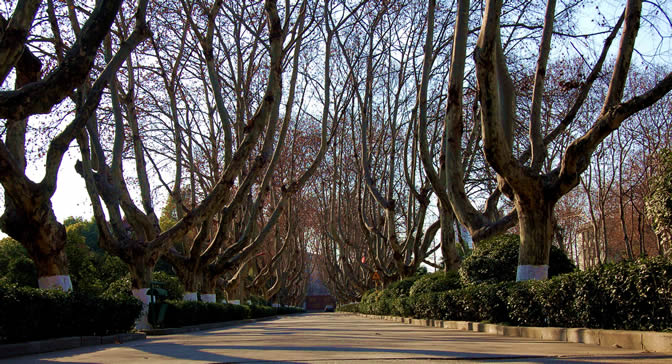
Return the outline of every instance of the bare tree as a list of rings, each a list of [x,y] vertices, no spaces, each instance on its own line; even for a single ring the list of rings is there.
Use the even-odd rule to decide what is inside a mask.
[[[55,217],[51,203],[51,199],[56,190],[59,167],[70,144],[90,119],[94,117],[104,91],[111,79],[136,46],[149,36],[149,29],[145,21],[147,1],[139,0],[136,10],[134,30],[121,43],[113,55],[109,55],[102,70],[96,73],[91,72],[104,39],[109,36],[123,0],[106,0],[98,1],[83,25],[79,24],[74,6],[67,7],[75,40],[70,48],[66,48],[62,40],[66,36],[55,16],[54,1],[47,1],[46,14],[54,42],[50,57],[57,62],[56,66],[42,77],[43,63],[51,60],[38,58],[30,51],[29,35],[42,31],[32,23],[42,2],[35,0],[21,0],[16,3],[15,11],[9,19],[0,18],[0,79],[6,81],[11,71],[15,71],[15,90],[0,92],[0,118],[4,119],[5,137],[0,143],[0,178],[5,194],[5,209],[0,221],[2,230],[25,246],[38,269],[38,281],[41,288],[59,287],[64,290],[72,289],[64,248],[66,240],[65,228]],[[41,181],[35,182],[27,177],[26,139],[30,116],[47,113],[71,96],[76,106],[74,117],[48,144],[44,165],[45,175]]]
[[[511,190],[511,194],[518,215],[521,244],[517,280],[547,279],[548,262],[553,229],[553,209],[558,200],[578,184],[581,175],[588,167],[591,155],[604,139],[621,125],[624,120],[637,112],[650,106],[672,89],[672,73],[666,76],[648,91],[625,102],[621,101],[624,90],[641,16],[641,1],[628,1],[625,11],[624,27],[614,69],[602,108],[591,129],[570,144],[561,159],[560,165],[548,173],[539,173],[539,168],[545,157],[545,142],[540,130],[538,117],[533,113],[529,123],[529,131],[531,143],[531,164],[527,167],[513,157],[510,126],[514,118],[516,105],[502,50],[500,36],[500,21],[501,1],[488,1],[475,54],[480,97],[484,150],[488,162]],[[535,80],[535,87],[543,87],[549,47],[553,24],[554,2],[549,1],[544,32]],[[581,105],[584,101],[578,98],[576,105]],[[539,101],[533,100],[533,110]]]

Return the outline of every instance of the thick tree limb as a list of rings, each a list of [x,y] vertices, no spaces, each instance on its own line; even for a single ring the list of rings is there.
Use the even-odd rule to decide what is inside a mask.
[[[101,43],[108,33],[123,0],[100,0],[82,29],[81,36],[67,53],[62,63],[42,80],[27,85],[17,90],[12,91],[0,92],[0,118],[15,119],[21,119],[31,115],[48,113],[54,105],[60,102],[85,80],[89,73]]]

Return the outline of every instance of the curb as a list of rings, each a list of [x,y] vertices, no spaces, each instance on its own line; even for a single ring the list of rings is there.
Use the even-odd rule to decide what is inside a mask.
[[[358,313],[349,313],[367,318],[387,320],[420,326],[443,328],[457,330],[488,333],[502,336],[531,338],[540,340],[590,344],[602,346],[639,350],[649,352],[655,352],[672,353],[672,333],[640,331],[612,330],[580,328],[534,327],[520,327],[464,321],[450,321],[427,319],[419,319],[394,316],[371,315]]]
[[[7,358],[17,356],[42,353],[46,352],[70,349],[103,344],[118,344],[138,340],[142,340],[146,339],[146,334],[142,333],[127,333],[104,336],[84,336],[68,337],[11,344],[0,345],[0,358]]]

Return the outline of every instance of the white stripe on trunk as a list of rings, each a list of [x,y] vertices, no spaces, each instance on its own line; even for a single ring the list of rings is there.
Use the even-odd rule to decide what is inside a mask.
[[[201,294],[201,298],[202,302],[216,303],[216,294]]]
[[[517,270],[517,274],[516,281],[539,280],[544,280],[548,278],[548,265],[519,265]]]
[[[148,288],[142,288],[138,289],[132,289],[133,296],[135,297],[143,303],[142,308],[141,314],[136,322],[136,330],[146,330],[152,328],[148,321],[148,310],[149,306],[150,298],[147,294]]]
[[[197,301],[197,293],[195,292],[185,292],[183,296],[183,301]]]
[[[63,291],[72,291],[73,289],[71,280],[69,275],[55,275],[51,276],[44,276],[38,278],[38,284],[39,288],[44,289],[59,289]]]

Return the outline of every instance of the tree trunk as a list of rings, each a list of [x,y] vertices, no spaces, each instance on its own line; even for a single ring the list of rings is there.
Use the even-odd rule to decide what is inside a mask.
[[[197,269],[188,269],[192,268],[190,264],[182,265],[177,265],[172,262],[179,279],[183,284],[185,288],[185,292],[183,298],[184,301],[197,301],[197,293],[200,289],[203,281],[203,276],[201,272]]]
[[[129,269],[131,275],[132,291],[133,295],[144,304],[140,315],[136,323],[136,330],[152,329],[148,321],[148,312],[150,300],[147,292],[151,283],[153,270],[158,260],[158,252],[148,254],[141,249],[132,249],[135,254],[131,257],[123,257]]]
[[[439,203],[440,207],[441,239],[441,250],[444,261],[444,271],[457,271],[460,266],[460,259],[457,252],[456,246],[454,226],[453,224],[454,218],[454,214],[451,207],[443,208],[440,201]]]
[[[515,197],[515,205],[518,212],[520,236],[520,248],[516,281],[535,280],[544,280],[548,278],[549,258],[553,232],[553,221],[552,214],[555,203],[536,198],[526,198],[516,194]]]
[[[38,286],[43,289],[60,289],[64,291],[72,290],[72,285],[68,271],[68,264],[65,251],[66,235],[65,228],[56,219],[49,203],[44,205],[32,208],[28,206],[17,208],[6,193],[5,213],[0,219],[0,228],[11,237],[19,242],[25,247],[37,270],[38,280]]]
[[[42,289],[60,289],[64,291],[71,291],[73,288],[69,274],[68,274],[66,253],[64,249],[60,249],[57,253],[34,256],[32,257],[38,272],[38,286]],[[38,244],[39,247],[49,246],[49,244]]]
[[[206,273],[203,278],[200,291],[201,293],[201,301],[213,303],[217,302],[216,297],[216,283],[219,277],[208,277],[208,274]]]

